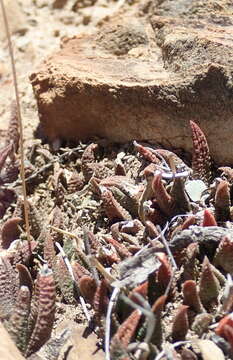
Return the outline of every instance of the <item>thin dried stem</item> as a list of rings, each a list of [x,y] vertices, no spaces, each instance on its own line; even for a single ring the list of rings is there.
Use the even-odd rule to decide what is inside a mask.
[[[160,232],[160,236],[163,243],[165,247],[170,260],[172,265],[173,265],[174,269],[177,270],[178,268],[172,253],[170,249],[169,245],[165,237],[163,232],[162,232],[160,227],[158,226]]]
[[[103,265],[93,256],[89,256],[90,264],[96,268],[102,275],[110,284],[115,281],[117,280],[111,275],[111,274],[107,272]]]
[[[87,228],[84,227],[83,230],[83,237],[85,249],[87,256],[91,255],[91,247],[89,239],[89,236]],[[97,269],[94,267],[90,266],[90,264],[89,263],[90,270],[92,274],[93,278],[94,278],[97,285],[101,282],[100,281]]]
[[[170,345],[175,349],[177,347],[179,347],[183,345],[189,344],[192,342],[189,340],[185,341],[179,341],[172,344]],[[156,356],[154,360],[158,360],[162,359],[165,355],[165,350],[163,350],[157,355]]]
[[[116,288],[114,288],[108,306],[106,318],[106,322],[105,339],[105,359],[107,360],[111,360],[110,357],[110,340],[111,322],[111,316],[113,308],[115,304],[120,291],[120,289]]]
[[[155,327],[156,321],[154,314],[151,309],[150,305],[149,304],[140,294],[136,293],[135,294],[136,298],[138,299],[141,304],[140,306],[139,304],[134,302],[127,297],[123,294],[120,294],[120,298],[127,304],[144,314],[147,319],[147,329],[145,338],[144,342],[149,343],[150,341]]]
[[[74,283],[75,284],[77,284],[73,273],[72,267],[65,253],[60,244],[56,242],[55,244],[56,246],[59,250],[62,256],[66,266],[69,272]],[[89,323],[91,319],[88,311],[86,305],[84,298],[79,294],[79,299],[85,315],[88,321]],[[77,290],[79,290],[78,288]]]
[[[24,203],[24,208],[25,222],[27,238],[29,246],[29,250],[31,253],[30,232],[29,219],[29,215],[27,199],[27,195],[25,177],[24,159],[23,136],[23,129],[21,113],[17,80],[16,70],[14,56],[9,27],[7,16],[5,8],[4,1],[0,0],[3,18],[8,44],[12,70],[16,101],[19,124],[20,136],[19,142],[20,146],[20,171],[22,183],[22,187]]]
[[[57,231],[57,232],[71,237],[75,239],[75,240],[79,242],[80,240],[80,238],[74,234],[68,231],[58,228],[54,226],[50,225],[50,227],[49,225],[50,229]]]

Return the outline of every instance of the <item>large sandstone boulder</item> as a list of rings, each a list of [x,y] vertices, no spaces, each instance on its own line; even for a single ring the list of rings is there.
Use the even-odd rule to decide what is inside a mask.
[[[173,1],[165,1],[154,10],[155,15],[148,20],[148,16],[135,19],[127,17],[115,20],[101,28],[98,34],[80,36],[64,41],[61,50],[51,55],[30,78],[37,101],[42,132],[49,141],[60,139],[89,139],[93,136],[103,137],[119,143],[135,139],[140,140],[151,140],[170,148],[182,148],[187,151],[191,151],[189,120],[195,120],[206,134],[214,161],[223,164],[233,164],[233,5],[228,0],[221,0],[219,7],[211,1],[194,1],[176,0],[176,8]]]

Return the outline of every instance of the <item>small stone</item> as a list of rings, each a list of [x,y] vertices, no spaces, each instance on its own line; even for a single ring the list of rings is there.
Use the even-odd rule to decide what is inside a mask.
[[[185,189],[191,200],[196,202],[201,200],[202,193],[208,188],[202,180],[187,180],[185,184]]]
[[[64,7],[66,5],[67,1],[68,0],[54,0],[52,6],[54,9],[60,9]]]
[[[206,135],[212,158],[218,163],[232,163],[233,155],[231,134],[233,130],[232,115],[233,102],[232,98],[233,28],[220,22],[218,26],[209,18],[210,8],[209,2],[205,2],[202,9],[208,20],[203,15],[186,12],[170,18],[169,8],[164,16],[155,16],[152,21],[153,28],[144,20],[125,16],[119,21],[116,16],[109,24],[102,26],[97,34],[83,34],[64,41],[61,50],[48,57],[40,67],[30,77],[37,101],[41,125],[44,136],[51,142],[56,138],[79,140],[86,140],[96,136],[118,142],[124,142],[134,140],[152,140],[166,147],[182,148],[187,151],[192,151],[191,131],[188,123],[192,118]],[[229,18],[230,4],[224,0],[224,16]]]

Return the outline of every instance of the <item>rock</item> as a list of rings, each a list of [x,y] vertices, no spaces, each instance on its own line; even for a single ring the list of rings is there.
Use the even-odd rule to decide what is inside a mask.
[[[205,133],[208,140],[212,157],[218,164],[233,164],[232,136],[233,132],[233,18],[231,1],[221,0],[224,5],[214,9],[211,1],[192,2],[185,0],[177,0],[175,10],[170,1],[165,1],[156,7],[157,14],[152,17],[151,24],[145,19],[128,17],[111,20],[111,25],[104,25],[96,35],[81,35],[64,41],[61,50],[48,57],[30,77],[38,105],[41,131],[50,142],[58,139],[86,140],[94,136],[104,137],[112,141],[123,142],[134,140],[150,140],[169,148],[181,148],[190,152],[192,145],[189,124],[190,119],[196,121]]]
[[[7,16],[9,24],[10,34],[19,33],[22,35],[27,31],[26,19],[25,15],[18,2],[19,1],[13,0],[5,0],[4,3]],[[5,40],[6,38],[6,33],[2,15],[1,10],[0,13],[0,40]]]
[[[52,4],[52,7],[55,9],[60,9],[64,7],[66,5],[67,1],[68,0],[54,0]]]

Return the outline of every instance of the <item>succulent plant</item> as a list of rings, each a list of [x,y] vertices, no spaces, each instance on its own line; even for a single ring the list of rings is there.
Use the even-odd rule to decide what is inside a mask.
[[[8,290],[12,292],[7,295],[14,301],[11,303],[6,304],[5,300],[1,298],[2,319],[5,319],[4,324],[9,333],[19,349],[26,357],[38,351],[50,337],[52,330],[54,321],[55,309],[55,301],[56,295],[54,278],[51,269],[50,271],[45,265],[38,274],[35,287],[31,293],[31,284],[28,286],[23,285],[16,290],[12,287]],[[13,280],[8,279],[11,281],[11,285],[13,286]],[[9,310],[9,304],[11,307]]]
[[[69,149],[66,153],[51,153],[45,145],[37,145],[30,158],[35,172],[27,181],[36,180],[28,203],[31,232],[30,252],[29,243],[25,239],[25,222],[22,199],[13,191],[14,195],[4,208],[5,215],[1,222],[0,261],[0,316],[7,330],[24,356],[28,357],[49,346],[54,339],[53,330],[55,314],[55,299],[65,309],[79,310],[82,323],[84,315],[96,330],[99,340],[104,343],[106,354],[110,359],[154,358],[164,351],[176,358],[199,357],[192,343],[192,335],[201,341],[207,332],[210,337],[215,333],[211,326],[211,321],[220,320],[216,333],[232,345],[233,324],[228,312],[232,311],[232,292],[229,277],[233,272],[231,248],[233,233],[231,221],[232,179],[223,177],[216,179],[208,189],[207,185],[196,201],[185,185],[195,178],[209,185],[215,174],[211,170],[210,157],[206,138],[198,126],[192,122],[193,142],[193,154],[192,171],[176,153],[163,149],[156,149],[136,143],[134,145],[139,157],[130,149],[126,157],[120,156],[120,164],[116,170],[119,158],[113,151],[109,152],[99,144],[80,145],[74,150]],[[0,175],[5,172],[6,162],[14,161],[15,147],[9,144],[0,153]],[[174,350],[176,341],[191,340],[189,352],[181,342],[179,350]],[[41,178],[40,165],[42,161],[45,175]],[[50,168],[43,160],[51,161]],[[0,188],[0,214],[2,208]],[[41,181],[46,182],[46,187],[41,186]],[[46,262],[41,268],[40,262]]]

